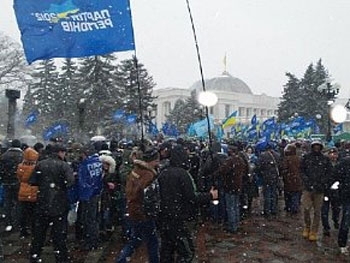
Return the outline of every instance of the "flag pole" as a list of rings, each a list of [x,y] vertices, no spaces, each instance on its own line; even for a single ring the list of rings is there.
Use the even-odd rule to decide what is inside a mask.
[[[136,73],[136,77],[138,96],[138,103],[140,120],[141,132],[141,144],[145,143],[144,142],[144,122],[142,104],[142,100],[143,96],[142,95],[140,79],[139,70],[139,66],[137,56],[136,43],[135,39],[135,35],[133,25],[131,25],[132,34],[134,42],[134,58],[133,60],[135,64]],[[130,10],[130,15],[132,21],[132,16],[130,0],[129,2]]]
[[[203,70],[199,48],[194,22],[190,6],[189,1],[190,0],[186,0],[187,6],[188,11],[191,23],[193,36],[194,38],[196,48],[197,56],[199,67],[201,78],[202,88],[203,92],[206,92],[205,80],[204,77]],[[212,138],[210,125],[209,112],[208,106],[205,105],[205,111],[207,122],[208,129],[209,147],[209,152],[212,153],[211,148],[212,150],[212,142],[213,144]]]
[[[142,100],[143,96],[142,95],[140,79],[139,73],[139,69],[138,60],[136,54],[136,47],[135,45],[134,60],[136,70],[136,74],[137,80],[136,78],[137,84],[138,95],[139,111],[140,117],[141,135],[141,142],[143,145],[144,141],[144,120],[143,115]]]

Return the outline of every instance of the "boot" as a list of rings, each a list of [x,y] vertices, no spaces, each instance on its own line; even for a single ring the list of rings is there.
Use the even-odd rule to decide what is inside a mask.
[[[306,227],[305,227],[302,233],[302,236],[305,238],[309,238],[310,230],[310,228]]]
[[[317,241],[318,237],[317,238],[317,233],[313,232],[310,232],[309,237],[309,241]]]

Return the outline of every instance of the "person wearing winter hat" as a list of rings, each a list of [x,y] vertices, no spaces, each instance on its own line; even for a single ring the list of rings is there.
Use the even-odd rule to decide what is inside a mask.
[[[339,221],[341,209],[341,204],[339,196],[339,189],[334,189],[333,184],[337,182],[339,183],[339,175],[338,171],[339,157],[338,149],[335,147],[331,147],[328,151],[327,155],[331,161],[332,167],[331,172],[329,178],[328,186],[324,193],[325,197],[323,200],[321,211],[321,217],[323,229],[323,236],[330,236],[330,230],[331,228],[329,222],[329,211],[331,208],[332,214],[332,219],[335,229],[339,229]]]
[[[132,233],[131,237],[125,245],[117,257],[115,262],[120,263],[125,263],[129,257],[133,254],[134,250],[140,246],[143,242],[147,242],[148,255],[150,263],[159,263],[158,239],[156,233],[156,226],[155,219],[147,216],[143,208],[143,199],[145,190],[155,179],[157,174],[156,170],[159,164],[159,154],[157,149],[153,147],[149,147],[144,150],[142,156],[142,160],[138,159],[134,160],[134,165],[133,170],[128,174],[126,185],[126,196],[128,220],[132,229],[131,233]]]
[[[209,205],[210,201],[218,199],[218,191],[212,187],[208,192],[201,192],[197,191],[193,179],[189,173],[185,170],[184,165],[188,160],[188,155],[182,145],[175,145],[171,148],[170,155],[170,162],[169,167],[163,170],[160,174],[158,178],[160,189],[160,208],[159,219],[161,243],[162,244],[160,252],[161,262],[192,262],[195,254],[195,246],[193,240],[193,226],[192,222],[196,216],[200,205],[206,204]],[[201,255],[200,247],[201,239],[198,232],[197,237],[197,242],[198,254]],[[203,250],[205,250],[205,244]]]
[[[81,228],[83,232],[82,235],[83,241],[80,250],[89,251],[97,248],[98,242],[98,220],[97,216],[99,199],[102,188],[102,163],[93,144],[86,144],[80,152],[82,161],[79,165],[78,172],[78,200],[79,202],[78,213],[80,220]]]
[[[323,145],[321,141],[313,141],[311,144],[311,151],[303,156],[301,163],[301,169],[304,189],[302,195],[302,201],[301,201],[304,212],[304,229],[302,233],[303,237],[312,241],[317,241],[318,237],[318,232],[321,219],[321,208],[323,201],[324,193],[328,186],[329,176],[331,172],[332,166],[330,159],[322,153]],[[311,212],[313,209],[313,217],[311,217]],[[313,221],[310,219],[313,218]]]
[[[101,235],[105,235],[109,232],[113,231],[114,227],[113,222],[114,224],[114,216],[115,218],[117,204],[116,203],[116,198],[118,182],[118,178],[116,172],[116,164],[115,160],[111,156],[103,154],[98,157],[102,163],[102,177],[103,182],[102,187],[100,205],[101,203],[100,212],[100,227]]]
[[[11,147],[1,156],[0,161],[0,181],[2,182],[4,189],[4,208],[6,231],[11,231],[15,222],[17,216],[18,204],[18,200],[19,182],[16,175],[17,167],[23,160],[23,152],[21,148],[21,143],[18,139],[14,139],[11,143]]]
[[[63,145],[54,145],[52,149],[52,154],[46,159],[42,160],[37,163],[33,172],[29,180],[29,185],[38,186],[37,203],[35,214],[30,251],[30,263],[35,263],[42,262],[41,255],[48,227],[51,226],[54,251],[59,251],[59,253],[55,253],[56,262],[68,262],[69,258],[66,244],[67,234],[67,218],[69,207],[69,203],[67,189],[73,185],[74,181],[73,173],[68,163],[64,161],[66,150]]]
[[[300,158],[297,154],[296,145],[293,143],[287,145],[284,149],[284,158],[283,158],[280,166],[281,176],[283,177],[285,208],[287,213],[294,215],[298,213],[299,211],[300,200],[302,192],[302,176],[300,170],[300,162],[301,162]]]
[[[29,146],[28,148],[24,150],[24,159],[22,163],[18,165],[17,172],[17,177],[20,182],[20,186],[18,196],[19,203],[20,209],[19,221],[20,225],[20,237],[26,238],[29,234],[28,230],[32,231],[34,220],[33,216],[34,214],[37,198],[38,187],[29,185],[29,179],[35,167],[37,161],[39,157],[39,153]]]

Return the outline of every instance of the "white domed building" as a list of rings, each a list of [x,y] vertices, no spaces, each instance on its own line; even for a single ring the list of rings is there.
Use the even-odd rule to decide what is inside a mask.
[[[215,124],[219,124],[234,111],[237,111],[237,120],[245,124],[249,124],[254,113],[260,121],[277,115],[277,110],[280,98],[269,96],[265,94],[258,95],[254,94],[246,83],[240,79],[232,76],[227,72],[223,72],[220,76],[206,80],[205,82],[206,90],[213,92],[217,95],[218,101],[216,105],[209,108],[209,113],[214,116],[214,120]],[[158,98],[155,101],[157,106],[156,123],[159,128],[166,120],[166,115],[173,109],[176,102],[178,99],[184,100],[190,97],[192,91],[195,90],[197,93],[202,91],[202,82],[197,80],[189,89],[173,88],[155,89],[152,94]],[[227,128],[226,134],[231,128]]]

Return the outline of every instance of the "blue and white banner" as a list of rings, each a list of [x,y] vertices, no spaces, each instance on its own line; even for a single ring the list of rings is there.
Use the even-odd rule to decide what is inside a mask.
[[[120,51],[134,50],[135,46],[130,6],[129,0],[47,0],[43,1],[35,0],[14,0],[14,7],[27,61],[31,64],[34,60],[56,58],[56,57],[69,58],[108,54],[113,52]]]
[[[43,138],[46,142],[55,136],[65,136],[68,132],[68,128],[67,124],[59,122],[55,123],[46,129],[43,134]]]
[[[38,116],[39,112],[36,110],[35,110],[31,112],[27,117],[25,121],[25,127],[28,128],[37,121]]]

